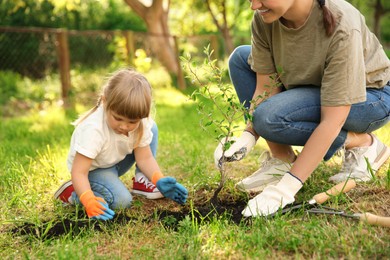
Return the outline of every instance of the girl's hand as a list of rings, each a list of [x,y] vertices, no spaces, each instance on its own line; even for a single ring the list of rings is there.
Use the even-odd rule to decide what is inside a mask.
[[[115,214],[115,212],[110,209],[109,209],[108,205],[103,198],[99,197],[97,197],[93,194],[92,190],[87,190],[80,196],[80,200],[81,202],[84,206],[86,210],[88,217],[95,219],[106,220],[112,219]]]
[[[171,177],[162,177],[157,181],[156,185],[159,190],[164,196],[165,197],[171,199],[176,202],[180,204],[184,204],[185,203],[188,196],[188,192],[186,188],[184,186],[177,182],[175,178]]]

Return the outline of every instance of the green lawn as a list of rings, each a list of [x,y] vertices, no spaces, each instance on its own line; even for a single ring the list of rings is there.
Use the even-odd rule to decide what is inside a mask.
[[[128,217],[126,221],[98,224],[94,222],[81,229],[70,226],[63,235],[56,237],[47,236],[50,227],[68,220],[83,223],[89,222],[82,218],[76,208],[63,206],[53,199],[53,194],[60,184],[70,178],[66,168],[68,145],[73,128],[70,123],[84,107],[77,106],[77,111],[65,111],[55,105],[47,106],[45,110],[37,109],[23,115],[3,118],[0,127],[0,224],[0,259],[220,259],[305,259],[309,258],[322,259],[335,258],[358,259],[385,259],[390,257],[390,228],[374,226],[338,216],[308,215],[302,211],[269,219],[260,218],[248,223],[234,224],[227,215],[214,216],[209,219],[194,219],[191,210],[196,211],[196,205],[209,199],[220,178],[213,165],[213,153],[216,142],[200,128],[196,104],[176,89],[167,87],[155,89],[156,111],[154,116],[158,124],[160,138],[158,160],[165,174],[177,177],[189,190],[190,194],[187,205],[181,207],[166,200],[149,201],[135,196],[133,207],[117,213]],[[326,205],[354,212],[367,211],[377,214],[390,216],[390,178],[388,161],[373,182],[359,185],[348,194],[332,198]],[[248,197],[234,189],[234,183],[258,168],[257,158],[266,147],[262,140],[247,158],[229,167],[229,180],[220,196],[224,199],[233,201]],[[297,196],[297,200],[308,200],[315,194],[331,187],[326,178],[338,171],[339,157],[321,164]],[[160,220],[156,210],[181,211],[185,209],[191,213],[171,229],[166,224],[171,218]],[[390,125],[376,133],[390,146]],[[34,233],[13,232],[18,227],[28,224],[33,227]],[[131,170],[122,180],[130,186],[133,173]]]

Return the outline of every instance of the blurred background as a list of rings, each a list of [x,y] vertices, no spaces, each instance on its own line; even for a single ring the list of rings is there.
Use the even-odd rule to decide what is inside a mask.
[[[189,85],[180,64],[180,56],[190,55],[195,59],[203,60],[204,56],[203,50],[208,44],[214,52],[213,57],[224,63],[235,47],[242,44],[250,44],[250,23],[253,13],[247,0],[173,0],[169,1],[159,0],[0,0],[0,106],[9,103],[14,107],[27,108],[32,105],[29,100],[42,104],[60,100],[66,104],[73,104],[75,99],[88,101],[92,97],[84,93],[96,92],[100,87],[101,76],[120,67],[131,66],[143,73],[147,74],[153,71],[153,76],[149,77],[154,87],[169,85],[185,91]],[[390,0],[350,0],[363,14],[372,31],[377,35],[389,56],[390,54]],[[2,115],[12,114],[9,108],[2,111]]]

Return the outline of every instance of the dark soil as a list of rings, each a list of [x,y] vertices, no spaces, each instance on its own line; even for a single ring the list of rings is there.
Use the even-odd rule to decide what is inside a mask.
[[[180,208],[180,211],[172,211],[164,209],[158,209],[148,214],[144,218],[128,217],[125,212],[118,212],[112,221],[107,221],[89,220],[83,212],[78,220],[67,218],[63,218],[57,221],[50,221],[44,222],[39,225],[32,223],[25,223],[11,229],[10,232],[16,235],[22,235],[33,236],[42,239],[49,239],[65,235],[77,236],[82,230],[88,229],[92,229],[96,231],[101,231],[112,225],[125,225],[129,222],[145,222],[158,221],[166,227],[175,230],[177,230],[179,223],[187,216],[194,219],[199,223],[209,222],[210,220],[221,217],[230,221],[236,224],[247,223],[247,220],[244,221],[241,213],[247,202],[243,200],[235,201],[230,200],[225,202],[221,200],[217,205],[213,205],[208,202],[198,206],[194,206],[193,211],[185,207]]]
[[[24,223],[7,231],[15,235],[23,235],[32,236],[41,239],[49,239],[65,235],[72,236],[76,236],[82,231],[88,229],[98,231],[107,230],[107,228],[113,225],[125,225],[129,222],[149,222],[158,221],[164,226],[173,230],[177,230],[181,221],[188,216],[191,221],[196,221],[200,224],[216,219],[222,218],[227,220],[234,224],[246,225],[251,223],[251,219],[243,218],[241,213],[247,204],[247,200],[253,196],[253,194],[246,198],[235,198],[231,197],[227,194],[223,194],[221,201],[213,205],[209,202],[208,197],[204,191],[199,190],[194,197],[192,209],[188,202],[185,206],[177,206],[179,205],[167,199],[157,200],[148,200],[144,198],[138,198],[138,206],[135,205],[131,208],[121,212],[117,212],[113,220],[105,221],[92,220],[88,219],[84,212],[78,212],[67,218],[60,216],[56,219],[39,224],[31,223]],[[382,216],[390,216],[390,190],[368,186],[361,185],[348,193],[353,202],[350,206],[349,210],[353,212],[370,212]]]

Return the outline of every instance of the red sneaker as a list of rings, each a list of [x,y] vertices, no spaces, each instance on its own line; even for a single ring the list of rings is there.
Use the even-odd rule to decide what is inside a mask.
[[[60,188],[56,191],[54,195],[55,199],[58,199],[62,201],[67,204],[71,204],[71,202],[69,200],[73,191],[75,190],[71,181],[71,179],[60,186]]]
[[[144,176],[142,175],[143,176],[137,178],[133,176],[133,187],[132,192],[133,194],[137,194],[145,197],[148,199],[156,199],[163,198],[163,196],[156,186]]]

